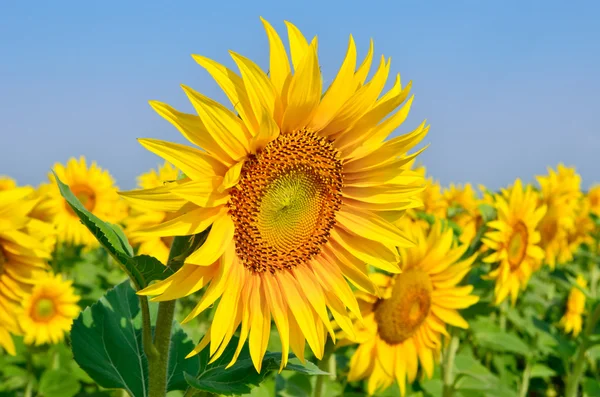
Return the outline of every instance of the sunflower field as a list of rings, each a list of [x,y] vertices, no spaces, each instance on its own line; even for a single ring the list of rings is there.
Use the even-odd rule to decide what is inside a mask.
[[[600,185],[583,192],[576,169],[560,164],[527,184],[519,179],[498,192],[470,184],[442,186],[428,174],[417,156],[436,140],[428,140],[428,123],[403,128],[412,103],[411,82],[403,86],[399,74],[391,77],[391,60],[375,56],[372,41],[366,57],[359,59],[352,35],[338,73],[329,86],[323,87],[316,36],[310,43],[293,24],[286,22],[289,50],[269,22],[262,20],[270,44],[269,71],[264,71],[248,58],[230,51],[238,72],[197,54],[192,58],[216,80],[232,104],[223,105],[184,85],[183,90],[198,114],[183,113],[164,103],[151,100],[150,106],[190,142],[186,145],[153,139],[139,139],[142,146],[161,158],[159,167],[139,175],[136,190],[120,191],[108,170],[80,156],[52,166],[46,182],[37,187],[20,186],[8,175],[0,177],[0,396],[48,397],[101,396],[165,397],[210,396],[299,397],[416,396],[508,397],[513,396],[600,396]]]

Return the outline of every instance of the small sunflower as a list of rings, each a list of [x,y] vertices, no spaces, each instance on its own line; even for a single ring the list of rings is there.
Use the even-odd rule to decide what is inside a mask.
[[[547,210],[538,227],[541,234],[541,245],[545,252],[545,260],[552,269],[557,265],[572,260],[575,247],[568,242],[568,234],[575,226],[576,211],[582,194],[580,188],[581,179],[574,168],[569,168],[559,163],[556,173],[553,169],[548,168],[548,175],[536,177],[541,188],[539,205],[545,205]]]
[[[80,298],[76,295],[71,281],[63,280],[61,275],[46,274],[38,279],[30,295],[26,296],[22,304],[23,308],[18,319],[20,327],[23,331],[25,343],[39,345],[47,343],[55,344],[63,340],[65,332],[70,330],[73,320],[80,313],[80,308],[77,304]]]
[[[362,292],[357,293],[364,322],[357,321],[355,337],[341,334],[359,345],[350,362],[349,382],[368,378],[368,391],[370,395],[391,385],[396,380],[404,396],[407,382],[414,382],[419,364],[430,379],[440,352],[442,335],[447,335],[446,324],[468,329],[468,324],[456,310],[466,308],[476,303],[480,298],[471,294],[473,286],[456,286],[471,269],[475,255],[465,259],[461,259],[469,246],[463,245],[453,248],[453,232],[449,229],[444,230],[438,222],[427,234],[420,228],[414,228],[411,237],[416,243],[415,247],[401,249],[401,273],[395,276],[388,276],[378,273],[373,275],[382,297]]]
[[[55,164],[54,171],[61,181],[69,186],[74,195],[78,198],[86,209],[105,221],[112,223],[119,223],[126,214],[126,208],[116,192],[114,182],[108,171],[100,169],[94,161],[89,168],[83,155],[79,160],[71,158],[65,167],[61,164]],[[75,245],[82,245],[88,248],[98,247],[98,242],[81,221],[62,196],[54,179],[54,175],[50,174],[49,178],[51,183],[41,188],[47,196],[40,204],[37,210],[41,213],[45,214],[46,220],[51,221],[56,227],[59,242]]]
[[[430,214],[440,219],[447,219],[448,202],[444,200],[441,187],[438,181],[434,181],[433,177],[428,177],[425,182],[425,188],[421,193],[421,199],[424,207],[415,209],[418,211],[422,211],[428,214]],[[426,171],[425,167],[420,167],[414,170],[425,178],[426,175]]]
[[[486,247],[494,252],[483,260],[488,263],[498,263],[498,267],[489,273],[487,278],[496,280],[495,291],[495,304],[499,304],[504,301],[509,294],[513,305],[516,301],[519,291],[525,288],[532,273],[539,269],[544,258],[544,252],[539,245],[540,241],[540,233],[535,229],[546,212],[546,207],[537,207],[537,196],[531,186],[527,186],[524,192],[521,181],[517,179],[513,187],[502,195],[497,195],[495,201],[498,219],[488,223],[489,228],[496,229],[486,233],[482,240]]]
[[[450,184],[449,188],[444,192],[444,197],[446,201],[448,208],[453,210],[454,214],[450,217],[461,229],[461,233],[459,240],[464,244],[470,244],[476,236],[478,230],[483,224],[483,218],[478,206],[481,202],[471,184],[468,183],[463,186],[459,185]]]
[[[139,204],[132,204],[130,210],[130,214],[126,221],[126,233],[128,234],[131,244],[138,247],[138,253],[150,255],[155,257],[163,263],[167,262],[169,253],[173,238],[171,237],[161,237],[136,233],[136,231],[143,230],[170,220],[173,213],[148,209]],[[162,186],[168,182],[172,182],[178,179],[179,171],[169,163],[166,163],[155,171],[154,169],[138,177],[138,186],[143,189],[152,189]]]
[[[559,325],[564,329],[565,333],[572,333],[575,337],[582,331],[582,317],[585,307],[585,296],[583,292],[576,287],[572,287],[569,293],[566,310],[565,313],[561,319]],[[583,288],[587,288],[587,282],[582,275],[578,275],[576,281],[579,286]]]
[[[411,84],[402,87],[399,75],[390,91],[381,95],[390,70],[390,61],[382,58],[371,80],[366,82],[373,57],[373,47],[357,70],[355,42],[351,36],[346,57],[332,85],[323,93],[316,38],[309,43],[295,26],[286,22],[291,50],[291,63],[278,33],[263,19],[270,46],[269,75],[248,59],[231,51],[242,76],[211,60],[195,54],[194,59],[212,75],[234,105],[235,112],[188,87],[183,87],[199,116],[182,113],[163,103],[151,102],[152,107],[175,126],[196,148],[147,138],[140,143],[182,171],[187,177],[157,188],[122,193],[128,200],[156,210],[174,213],[173,219],[144,231],[148,235],[165,237],[200,233],[212,225],[205,243],[187,258],[186,263],[176,274],[143,290],[140,294],[155,295],[154,300],[169,300],[185,296],[207,287],[198,304],[184,321],[194,318],[220,298],[210,330],[191,354],[196,354],[209,344],[213,361],[222,354],[237,329],[241,327],[237,353],[248,339],[252,361],[259,372],[270,334],[271,318],[276,324],[282,343],[282,367],[287,364],[289,348],[302,360],[305,340],[318,358],[322,357],[327,333],[335,337],[328,311],[351,334],[352,326],[347,310],[361,315],[347,280],[363,290],[374,292],[365,263],[397,273],[398,245],[411,245],[402,232],[384,217],[421,205],[418,196],[423,183],[410,172],[409,164],[418,153],[407,154],[427,133],[425,122],[409,134],[387,139],[406,118],[413,98],[408,98]]]
[[[10,334],[19,335],[21,331],[16,318],[20,310],[20,302],[31,292],[32,286],[47,267],[47,261],[50,257],[50,253],[47,247],[38,239],[26,232],[32,220],[29,215],[37,200],[29,199],[33,190],[29,188],[13,188],[0,192],[0,345],[10,354],[15,354],[15,349]]]
[[[595,185],[588,191],[587,196],[590,207],[590,212],[598,216],[600,216],[600,185]]]
[[[575,219],[573,227],[568,231],[567,240],[573,252],[582,244],[592,244],[594,240],[592,234],[595,228],[595,224],[591,217],[591,207],[589,197],[583,197],[580,201],[575,214]]]

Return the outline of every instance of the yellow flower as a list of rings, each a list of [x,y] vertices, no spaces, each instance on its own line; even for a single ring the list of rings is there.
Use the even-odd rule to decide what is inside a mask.
[[[600,185],[595,185],[587,192],[587,197],[589,201],[590,208],[590,212],[598,216],[600,216]]]
[[[64,280],[61,275],[46,274],[37,280],[31,294],[26,297],[22,303],[23,309],[19,317],[19,323],[23,331],[25,343],[39,345],[47,343],[55,344],[63,340],[65,332],[70,331],[73,320],[79,314],[80,309],[77,303],[79,299],[72,286],[72,282]]]
[[[564,315],[561,319],[559,325],[564,328],[565,333],[571,333],[572,331],[573,336],[577,336],[581,332],[582,326],[582,317],[585,307],[585,296],[583,292],[576,287],[572,287],[569,293],[566,310]],[[575,282],[582,288],[586,288],[587,284],[586,280],[579,274]]]
[[[495,304],[501,304],[510,293],[512,304],[515,303],[520,289],[524,289],[529,281],[531,274],[539,269],[544,258],[544,251],[540,247],[540,233],[535,229],[546,211],[545,206],[537,208],[537,196],[530,186],[526,187],[524,192],[521,181],[517,179],[512,189],[505,195],[497,195],[495,203],[498,219],[488,223],[489,227],[494,230],[487,232],[482,240],[485,245],[494,252],[485,258],[483,262],[492,263],[498,263],[498,267],[489,273],[487,278],[496,280],[495,289]]]
[[[130,215],[126,220],[126,231],[132,245],[138,246],[138,253],[154,256],[165,265],[167,261],[173,237],[162,237],[135,233],[138,231],[146,229],[164,222],[170,220],[173,213],[148,209],[139,204],[132,204]],[[152,170],[138,177],[138,187],[145,189],[150,189],[162,186],[167,182],[172,182],[178,179],[179,171],[169,163],[166,163],[157,170]]]
[[[401,261],[402,273],[392,277],[380,273],[373,275],[380,289],[381,297],[361,292],[357,292],[364,322],[357,321],[355,336],[341,334],[359,345],[350,362],[349,382],[368,378],[368,391],[370,395],[391,385],[396,380],[404,396],[407,382],[411,383],[416,379],[419,362],[426,376],[431,377],[440,352],[442,335],[447,335],[446,324],[468,329],[468,324],[457,311],[477,303],[479,298],[471,294],[473,286],[456,286],[471,268],[475,255],[461,260],[468,246],[464,245],[453,248],[453,232],[449,229],[443,230],[440,224],[435,224],[427,235],[421,228],[414,228],[411,237],[417,242],[415,247],[401,249]]]
[[[0,191],[3,191],[13,189],[17,187],[15,180],[6,176],[0,175]]]
[[[443,193],[449,208],[453,208],[457,210],[457,214],[451,218],[461,229],[461,234],[459,238],[460,242],[464,244],[470,244],[476,236],[477,232],[484,222],[478,207],[481,201],[477,196],[471,184],[468,183],[463,186],[459,185],[450,184],[449,188]]]
[[[552,269],[557,263],[561,264],[572,260],[575,247],[568,242],[568,233],[574,228],[576,213],[581,195],[580,187],[581,179],[574,168],[568,168],[559,163],[556,173],[553,169],[548,168],[549,175],[545,176],[537,176],[541,189],[540,205],[546,205],[547,210],[538,227],[541,234],[541,246],[545,251],[546,261]]]
[[[365,83],[373,56],[372,47],[364,61],[356,70],[356,48],[351,36],[346,57],[336,78],[323,95],[316,38],[309,44],[295,25],[287,23],[291,52],[291,67],[283,43],[271,25],[263,21],[270,44],[270,64],[268,77],[255,63],[236,53],[231,54],[242,75],[200,55],[193,58],[212,75],[232,102],[236,113],[188,87],[183,87],[199,116],[181,113],[163,103],[151,102],[154,109],[177,127],[189,141],[204,149],[148,139],[139,140],[144,146],[181,170],[188,177],[158,188],[122,193],[133,203],[142,203],[147,207],[177,214],[171,220],[147,230],[147,234],[161,237],[199,233],[212,226],[204,244],[187,258],[185,265],[173,276],[142,291],[145,295],[157,295],[153,300],[168,300],[185,296],[207,287],[197,306],[184,321],[194,318],[220,298],[210,330],[192,353],[196,354],[209,344],[213,360],[221,355],[236,330],[241,326],[238,353],[248,338],[253,365],[260,370],[270,333],[271,318],[276,323],[282,343],[282,366],[286,366],[289,348],[302,359],[306,341],[317,357],[322,357],[327,332],[335,336],[328,312],[350,332],[352,327],[346,310],[359,314],[357,302],[345,278],[361,289],[374,292],[365,263],[390,271],[397,271],[398,252],[395,246],[412,244],[382,215],[395,214],[420,205],[418,195],[423,181],[410,173],[408,164],[416,155],[406,153],[427,134],[428,127],[423,123],[411,133],[387,140],[388,136],[404,121],[412,100],[392,114],[409,96],[410,83],[402,89],[399,76],[390,91],[381,95],[391,64],[382,57],[371,80]]]
[[[432,177],[428,177],[425,182],[425,188],[421,193],[420,197],[423,203],[423,207],[415,209],[418,211],[422,211],[428,214],[430,214],[440,219],[446,219],[447,215],[448,203],[443,197],[441,187],[438,181],[434,181]],[[426,171],[425,167],[419,167],[414,171],[424,177],[426,176]]]
[[[54,171],[61,181],[69,186],[74,195],[79,199],[84,207],[102,220],[112,223],[119,223],[126,214],[126,207],[117,194],[113,179],[108,172],[97,166],[94,161],[88,169],[84,156],[79,159],[71,158],[65,166],[57,163],[54,167]],[[75,245],[83,245],[89,249],[98,246],[97,240],[81,222],[77,216],[61,195],[53,175],[49,174],[51,183],[42,187],[42,191],[47,194],[46,199],[39,204],[37,211],[42,214],[56,226],[59,241]]]
[[[37,201],[29,199],[33,190],[29,188],[14,188],[0,192],[0,346],[10,354],[15,355],[15,349],[10,334],[18,335],[22,333],[16,318],[20,310],[20,303],[31,291],[32,285],[47,267],[46,260],[50,258],[50,254],[46,246],[38,239],[26,233],[31,221],[29,214]]]
[[[574,227],[568,230],[567,240],[571,250],[573,252],[582,244],[590,244],[594,242],[592,235],[595,228],[595,224],[590,215],[591,211],[590,201],[588,197],[583,197],[578,204],[575,215]]]

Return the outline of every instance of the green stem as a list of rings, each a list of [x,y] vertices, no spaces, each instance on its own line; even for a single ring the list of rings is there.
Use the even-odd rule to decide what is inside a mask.
[[[532,368],[534,363],[532,359],[527,358],[526,365],[524,371],[522,380],[519,392],[519,397],[527,397],[529,386]]]
[[[327,342],[322,360],[320,360],[318,364],[318,368],[326,372],[329,372],[329,376],[332,380],[336,380],[336,364],[334,352],[334,347],[332,342],[328,338]],[[324,381],[326,377],[325,375],[317,375],[314,392],[314,397],[322,397],[323,395]]]
[[[443,387],[443,397],[450,397],[453,395],[454,387],[454,378],[453,369],[456,353],[458,349],[459,345],[459,340],[458,336],[454,334],[451,329],[450,334],[451,338],[445,351],[443,357],[442,365]]]
[[[502,302],[499,308],[499,325],[502,331],[506,331],[507,317],[506,310],[507,301],[503,301],[505,302]]]
[[[597,303],[595,309],[591,316],[587,321],[581,344],[580,343],[578,354],[575,360],[575,365],[572,372],[568,375],[565,394],[566,397],[576,397],[578,392],[580,379],[583,374],[585,367],[585,356],[586,352],[589,347],[589,338],[593,332],[597,323],[600,318],[600,303]]]

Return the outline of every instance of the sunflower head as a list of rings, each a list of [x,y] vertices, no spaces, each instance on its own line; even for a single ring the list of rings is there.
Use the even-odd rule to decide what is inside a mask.
[[[540,268],[545,253],[540,247],[540,233],[536,229],[546,210],[546,206],[538,207],[536,194],[529,185],[524,190],[521,182],[518,178],[513,187],[503,194],[496,197],[495,204],[498,219],[487,223],[491,230],[485,234],[481,241],[493,252],[483,260],[488,263],[497,263],[497,267],[488,274],[487,278],[495,280],[495,304],[500,304],[510,295],[512,303],[516,302],[519,291],[525,288],[532,273]]]
[[[585,295],[578,287],[572,287],[569,293],[565,313],[561,319],[559,325],[563,328],[566,333],[572,333],[575,337],[581,332],[582,326],[582,316],[585,310]],[[583,288],[587,288],[587,282],[582,275],[578,275],[576,281],[579,287]]]
[[[45,274],[38,279],[31,293],[22,301],[23,309],[19,317],[19,325],[23,331],[25,343],[39,345],[47,343],[56,344],[64,338],[64,334],[70,330],[73,320],[79,313],[80,309],[77,303],[79,299],[72,286],[72,282],[64,280],[61,275]]]
[[[86,209],[102,219],[112,223],[117,223],[123,219],[126,214],[127,209],[117,194],[113,179],[107,171],[103,170],[94,162],[88,167],[84,156],[78,159],[72,158],[68,161],[66,166],[59,164],[54,165],[54,171],[61,181],[68,185],[73,193]],[[53,175],[49,174],[50,184],[41,188],[46,195],[46,199],[40,204],[39,212],[44,214],[45,218],[50,219],[57,229],[58,240],[72,245],[83,245],[89,248],[97,246],[98,242],[81,222],[70,206],[61,195]]]
[[[471,294],[473,286],[456,286],[470,270],[475,257],[463,258],[468,245],[454,246],[452,230],[444,230],[438,222],[428,232],[416,227],[412,229],[411,237],[416,243],[415,247],[401,249],[401,261],[402,273],[391,277],[378,273],[373,275],[381,293],[379,297],[361,292],[357,293],[364,321],[356,324],[356,336],[341,335],[360,344],[351,360],[349,377],[350,381],[368,378],[368,391],[371,395],[397,381],[404,396],[407,381],[412,382],[416,378],[419,362],[427,376],[431,377],[441,346],[442,335],[447,335],[446,324],[467,328],[468,324],[460,315],[457,309],[469,307],[478,301],[478,297]]]
[[[213,360],[220,356],[236,331],[240,327],[239,349],[249,339],[251,357],[258,371],[267,346],[271,319],[276,323],[282,342],[282,363],[285,367],[290,347],[301,358],[306,341],[318,358],[322,356],[327,332],[335,338],[329,315],[349,333],[353,333],[348,311],[360,316],[360,310],[346,279],[363,291],[376,292],[365,263],[393,272],[398,272],[398,247],[412,244],[390,220],[419,205],[423,179],[409,169],[417,153],[408,153],[429,131],[424,122],[412,132],[388,140],[389,135],[406,119],[412,100],[409,95],[411,85],[402,86],[399,75],[389,92],[382,92],[390,71],[390,60],[382,56],[370,81],[366,81],[374,58],[372,45],[364,61],[357,64],[356,46],[352,37],[338,75],[323,93],[316,38],[308,42],[297,27],[287,22],[290,55],[273,27],[263,20],[270,47],[269,75],[244,56],[230,52],[240,74],[197,54],[192,57],[216,80],[233,105],[233,111],[188,87],[183,87],[198,115],[184,114],[163,103],[151,102],[152,107],[172,124],[196,147],[149,139],[140,140],[141,144],[181,170],[186,177],[154,188],[120,193],[131,202],[171,215],[159,225],[137,232],[141,235],[163,237],[197,234],[211,227],[204,244],[187,258],[185,265],[175,275],[140,292],[161,300],[179,298],[207,286],[206,292],[185,321],[192,319],[220,298],[210,330],[192,354],[208,346]]]
[[[37,221],[30,216],[33,208],[36,204],[36,200],[31,198],[33,190],[29,188],[13,188],[0,192],[0,345],[10,354],[15,354],[15,349],[10,335],[21,335],[21,330],[16,319],[20,310],[20,303],[31,292],[32,286],[47,267],[46,261],[50,258],[49,246],[34,234],[30,233],[32,222]]]

